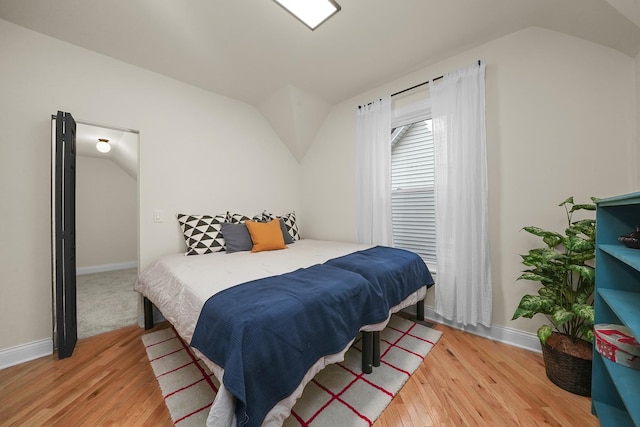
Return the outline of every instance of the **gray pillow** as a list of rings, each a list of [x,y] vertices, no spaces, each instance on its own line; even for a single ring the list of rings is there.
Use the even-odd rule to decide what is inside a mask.
[[[244,223],[237,224],[225,222],[221,227],[221,233],[224,238],[227,253],[231,253],[241,251],[250,251],[254,246],[247,228]]]
[[[283,218],[279,218],[280,225],[283,235],[285,245],[286,244],[291,244],[295,243],[293,238],[289,232]]]

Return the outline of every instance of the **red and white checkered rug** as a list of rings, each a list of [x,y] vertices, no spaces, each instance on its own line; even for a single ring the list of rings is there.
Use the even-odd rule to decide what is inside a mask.
[[[387,327],[381,333],[381,366],[375,367],[372,374],[365,375],[361,371],[361,353],[359,340],[346,352],[344,362],[330,365],[318,373],[305,388],[303,394],[292,410],[291,416],[285,421],[284,426],[371,426],[423,360],[439,339],[442,333],[393,314]],[[218,389],[219,383],[206,366],[176,334],[174,329],[170,328],[144,335],[142,339],[174,424],[179,427],[204,426],[212,402]]]

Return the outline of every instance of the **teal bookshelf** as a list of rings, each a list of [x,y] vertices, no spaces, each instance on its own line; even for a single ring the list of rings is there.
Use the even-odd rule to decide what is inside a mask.
[[[595,303],[595,323],[623,324],[630,328],[635,337],[640,337],[640,249],[629,249],[617,240],[619,236],[628,235],[640,222],[640,192],[604,199],[599,199],[596,203],[596,280]],[[592,410],[603,427],[640,426],[640,372],[613,362],[599,354],[594,345],[594,354],[592,378]]]

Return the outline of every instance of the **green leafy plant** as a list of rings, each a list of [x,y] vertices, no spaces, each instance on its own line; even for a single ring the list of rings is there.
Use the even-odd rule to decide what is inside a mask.
[[[595,270],[592,265],[595,257],[595,219],[584,219],[572,223],[573,213],[580,210],[595,211],[595,204],[574,204],[573,196],[558,205],[565,208],[568,224],[564,234],[529,226],[522,228],[526,231],[541,238],[547,247],[532,249],[525,255],[521,255],[523,264],[528,267],[517,280],[539,281],[541,285],[537,295],[527,295],[523,296],[511,320],[521,317],[531,318],[536,314],[545,314],[551,323],[540,327],[536,333],[543,345],[554,331],[567,335],[575,343],[579,338],[593,343],[593,333],[594,315],[593,298],[595,278]],[[592,203],[597,199],[591,197]]]

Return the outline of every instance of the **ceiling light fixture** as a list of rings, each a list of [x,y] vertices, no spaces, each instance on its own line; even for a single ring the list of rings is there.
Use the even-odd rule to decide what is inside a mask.
[[[341,7],[333,0],[307,0],[303,1],[299,0],[273,0],[312,30],[316,28],[337,12],[341,10]]]
[[[111,146],[108,139],[100,138],[99,137],[96,147],[97,150],[102,153],[107,153],[111,150]]]

